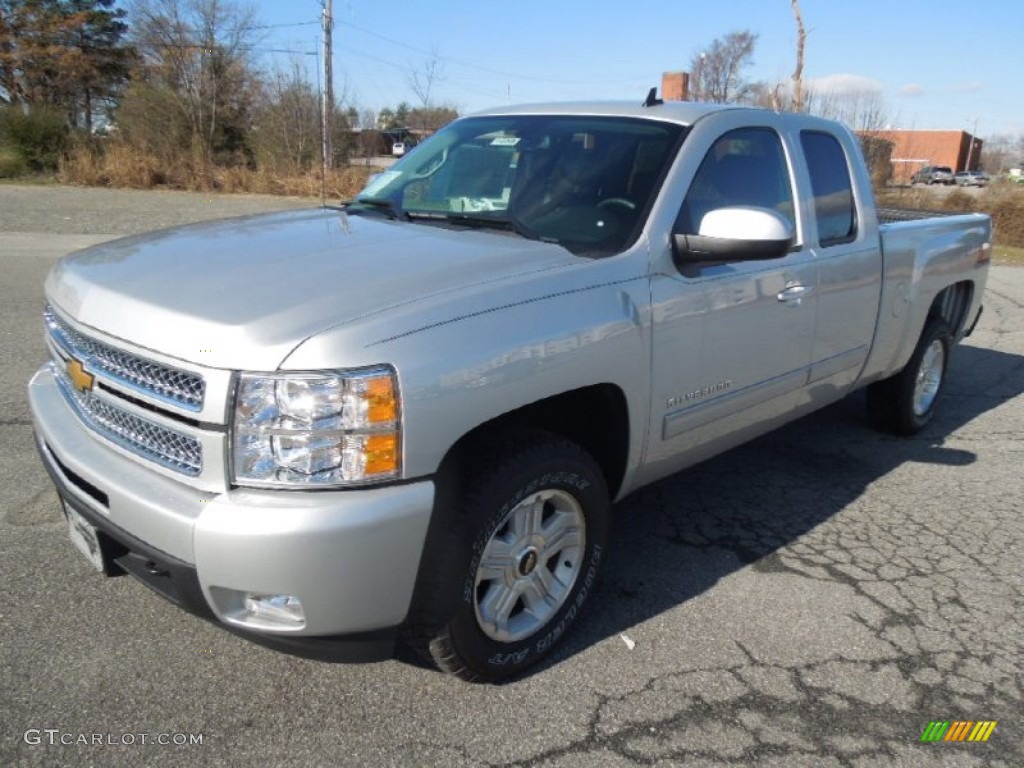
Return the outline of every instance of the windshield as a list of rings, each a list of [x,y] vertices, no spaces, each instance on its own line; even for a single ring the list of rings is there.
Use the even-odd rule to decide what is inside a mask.
[[[578,254],[603,255],[619,252],[636,240],[660,181],[677,149],[684,126],[641,119],[577,116],[498,116],[458,120],[406,154],[404,158],[369,182],[350,208],[356,212],[364,210],[414,222],[450,226],[492,227],[536,239],[557,243]]]

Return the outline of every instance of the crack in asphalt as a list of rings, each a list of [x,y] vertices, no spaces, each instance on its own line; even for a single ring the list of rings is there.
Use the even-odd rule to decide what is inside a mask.
[[[862,508],[863,477],[881,477],[862,447],[875,441],[850,441],[831,453],[808,451],[805,445],[775,440],[770,455],[745,447],[730,461],[716,460],[690,471],[685,481],[672,479],[641,492],[637,505],[656,523],[641,536],[695,552],[727,551],[755,572],[839,585],[850,592],[848,618],[880,645],[868,660],[839,653],[806,663],[771,663],[737,640],[745,662],[651,676],[643,685],[616,695],[598,694],[581,737],[517,761],[487,763],[495,768],[587,764],[607,755],[636,764],[745,765],[762,761],[793,765],[935,764],[952,759],[959,765],[1014,766],[1024,765],[1024,748],[1009,732],[1022,709],[1021,641],[1015,621],[1024,607],[1024,578],[1020,578],[1020,543],[1024,538],[1018,498],[986,495],[975,510],[977,491],[955,481],[941,487],[937,509],[906,508],[896,500]],[[920,732],[933,719],[996,719],[1003,736],[983,744],[921,744]],[[979,435],[950,434],[939,445],[1018,439],[1020,432],[995,430]],[[1020,387],[1023,361],[1002,368],[990,387]],[[608,599],[630,600],[643,591],[626,582],[602,588]],[[912,446],[906,453],[935,450],[936,437],[925,433],[911,440],[891,442]],[[965,393],[956,397],[1004,402],[1020,394],[1007,390],[1005,394]],[[820,519],[806,512],[815,505],[840,511]],[[1007,564],[1018,563],[1017,578],[1007,578]],[[766,514],[764,498],[776,500],[774,514]],[[735,466],[744,466],[743,483],[736,483]],[[916,472],[912,458],[899,472]],[[1002,311],[995,311],[1001,322],[1012,322]],[[686,499],[686,513],[679,513],[680,498]],[[1024,305],[989,291],[1016,307]]]

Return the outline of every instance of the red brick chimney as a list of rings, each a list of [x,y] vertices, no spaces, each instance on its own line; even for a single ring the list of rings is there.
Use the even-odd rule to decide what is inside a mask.
[[[664,72],[662,78],[661,97],[666,101],[689,101],[689,73],[685,72]]]

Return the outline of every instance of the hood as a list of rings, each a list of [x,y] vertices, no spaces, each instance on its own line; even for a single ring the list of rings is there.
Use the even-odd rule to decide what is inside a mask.
[[[49,300],[77,321],[133,343],[177,358],[215,367],[273,371],[296,345],[317,333],[393,307],[580,261],[562,248],[501,233],[465,229],[455,230],[316,209],[200,224],[106,243],[61,259],[46,281]]]

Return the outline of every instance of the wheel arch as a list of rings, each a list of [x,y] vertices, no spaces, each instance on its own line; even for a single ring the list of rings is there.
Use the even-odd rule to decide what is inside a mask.
[[[458,439],[447,452],[441,464],[442,468],[454,466],[475,453],[480,442],[498,433],[520,429],[539,429],[572,441],[589,453],[598,464],[606,481],[610,498],[616,498],[625,476],[630,442],[630,421],[625,393],[615,384],[605,383],[583,387],[554,395],[507,412],[477,426]]]
[[[950,285],[939,292],[933,300],[928,312],[925,323],[937,317],[943,319],[953,331],[954,338],[958,340],[964,335],[969,310],[973,303],[975,287],[974,282],[970,280],[964,280]]]

